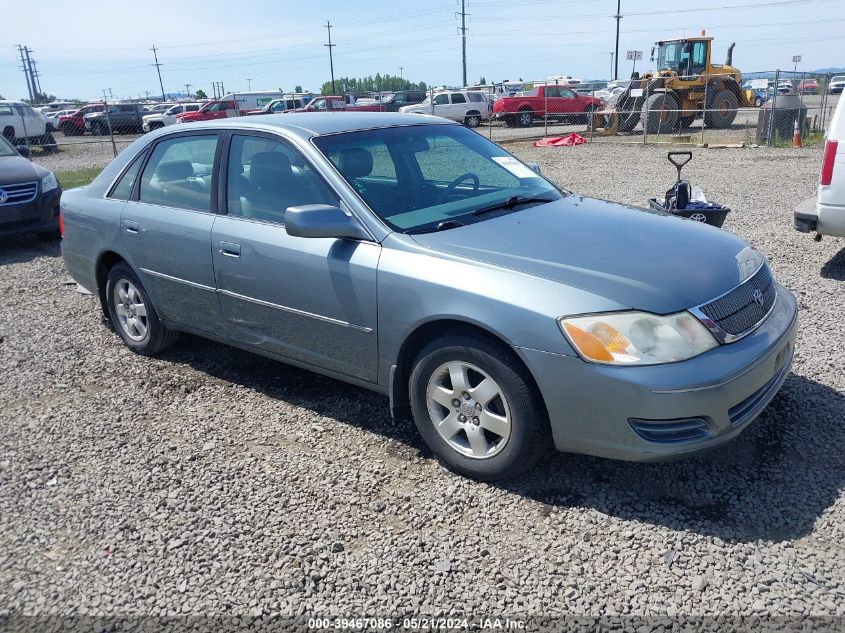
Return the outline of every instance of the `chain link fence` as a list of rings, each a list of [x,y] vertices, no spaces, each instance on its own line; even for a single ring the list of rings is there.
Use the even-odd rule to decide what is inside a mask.
[[[461,89],[429,89],[426,99],[415,110],[463,122],[497,143],[529,142],[576,133],[587,142],[736,146],[748,145],[791,146],[796,128],[804,144],[822,143],[824,131],[841,96],[841,88],[830,89],[834,75],[775,70],[744,73],[741,87],[728,76],[710,76],[706,82],[697,77],[679,77],[670,88],[659,78],[626,80],[608,83],[575,84],[561,78],[491,84]],[[150,102],[118,102],[104,101],[38,108],[23,103],[0,106],[3,135],[14,145],[27,145],[45,153],[62,152],[69,157],[96,154],[103,160],[116,155],[145,131],[144,116],[166,114],[178,101],[169,104]],[[156,126],[168,126],[176,123],[176,115],[167,115]],[[383,95],[367,94],[377,107]]]

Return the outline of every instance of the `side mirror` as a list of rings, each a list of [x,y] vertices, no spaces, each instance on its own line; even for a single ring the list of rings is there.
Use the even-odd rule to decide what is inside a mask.
[[[538,163],[530,162],[526,162],[525,165],[534,171],[539,174],[541,173],[541,169],[539,164]]]
[[[292,206],[287,209],[285,215],[285,228],[288,235],[307,238],[362,239],[369,240],[370,236],[355,218],[336,206],[321,204],[312,204],[310,205]]]
[[[26,145],[20,145],[16,146],[17,152],[23,157],[29,159],[31,156],[31,152],[30,148]]]

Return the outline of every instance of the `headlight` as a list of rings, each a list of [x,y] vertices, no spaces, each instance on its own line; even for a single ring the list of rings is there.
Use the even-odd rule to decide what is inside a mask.
[[[665,316],[659,316],[642,312],[623,312],[559,319],[559,324],[566,337],[584,359],[593,362],[618,365],[647,365],[676,362],[688,359],[703,353],[717,346],[717,341],[705,326],[687,311]]]
[[[58,187],[58,182],[55,176],[52,172],[50,172],[41,179],[41,184],[42,192],[46,193]]]

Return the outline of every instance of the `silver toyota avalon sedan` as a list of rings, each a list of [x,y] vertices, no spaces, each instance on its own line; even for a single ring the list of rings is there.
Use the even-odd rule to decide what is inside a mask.
[[[155,355],[173,343],[180,332],[190,332],[388,394],[393,414],[410,411],[419,432],[444,465],[483,481],[515,477],[553,446],[560,450],[628,460],[658,460],[693,454],[732,439],[757,417],[785,381],[793,358],[797,307],[793,295],[774,280],[763,255],[729,232],[672,216],[585,197],[563,190],[477,132],[436,117],[386,113],[307,113],[248,117],[166,128],[133,142],[89,186],[66,192],[61,201],[64,261],[75,280],[99,296],[103,311],[125,344],[139,354]]]

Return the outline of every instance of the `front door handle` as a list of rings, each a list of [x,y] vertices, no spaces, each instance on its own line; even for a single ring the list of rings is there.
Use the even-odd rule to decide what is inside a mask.
[[[138,222],[133,220],[124,220],[124,224],[126,232],[136,234],[140,232],[140,226]]]
[[[226,241],[219,241],[219,252],[224,256],[236,258],[240,257],[240,245],[238,244]]]

